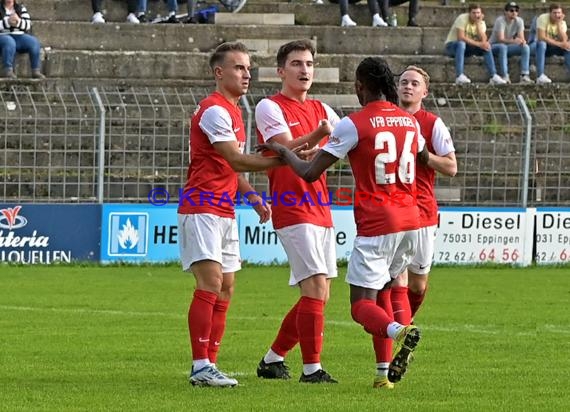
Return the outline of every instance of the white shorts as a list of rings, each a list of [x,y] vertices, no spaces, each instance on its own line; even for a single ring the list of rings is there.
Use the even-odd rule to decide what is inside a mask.
[[[289,285],[294,286],[303,280],[317,274],[325,274],[327,278],[334,278],[338,276],[337,272],[335,238],[334,229],[318,226],[311,224],[298,224],[275,230],[282,244],[287,255],[290,267],[290,276]]]
[[[380,290],[389,282],[400,274],[407,266],[416,252],[418,237],[418,230],[407,231],[372,237],[356,236],[354,246],[349,260],[346,278],[347,283],[365,288]]]
[[[408,267],[411,272],[420,275],[425,275],[429,274],[433,260],[435,245],[435,238],[437,225],[425,227],[419,229],[418,244],[416,255],[412,259]]]
[[[178,229],[180,257],[184,271],[188,271],[193,263],[203,260],[210,260],[218,262],[222,265],[222,273],[228,273],[235,272],[241,269],[241,264],[237,224],[235,219],[223,217],[211,214],[178,214]]]

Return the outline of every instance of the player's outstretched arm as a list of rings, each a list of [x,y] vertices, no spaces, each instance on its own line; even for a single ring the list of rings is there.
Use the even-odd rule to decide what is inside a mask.
[[[230,165],[235,172],[248,172],[261,171],[275,167],[283,164],[278,157],[265,157],[257,155],[243,154],[240,151],[238,147],[237,141],[223,141],[214,143],[213,145],[215,149]]]
[[[305,161],[299,158],[296,153],[279,143],[271,141],[258,146],[258,150],[270,150],[278,154],[281,159],[293,169],[296,174],[308,182],[313,182],[317,180],[325,170],[335,163],[339,159],[326,151],[320,150],[311,161]]]

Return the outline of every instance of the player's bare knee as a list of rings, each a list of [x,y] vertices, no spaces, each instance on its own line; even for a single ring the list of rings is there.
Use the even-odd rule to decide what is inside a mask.
[[[196,278],[196,289],[211,291],[219,294],[222,291],[223,277],[220,264],[216,262],[204,260],[193,264],[191,268]]]
[[[329,289],[329,284],[324,274],[320,274],[309,277],[300,282],[301,295],[325,301],[328,299]]]
[[[393,279],[391,283],[391,287],[404,287],[408,286],[408,272],[404,271]]]
[[[421,275],[410,272],[408,276],[408,289],[413,293],[420,295],[424,294],[427,288],[428,280],[428,274],[423,274]]]
[[[219,296],[220,299],[229,301],[233,295],[234,291],[234,287],[232,283],[232,285],[228,285],[222,284],[221,290]]]

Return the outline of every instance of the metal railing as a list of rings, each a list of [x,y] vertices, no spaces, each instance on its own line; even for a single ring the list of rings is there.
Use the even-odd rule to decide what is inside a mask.
[[[146,202],[148,193],[152,188],[162,187],[174,193],[185,183],[188,160],[188,119],[200,100],[212,91],[205,88],[180,89],[172,88],[96,88],[81,90],[49,90],[24,86],[13,86],[0,92],[0,111],[4,128],[0,136],[0,202],[8,203]],[[554,88],[527,95],[517,95],[495,89],[433,90],[425,102],[426,108],[440,115],[452,132],[460,172],[453,178],[438,176],[437,187],[441,204],[480,206],[570,206],[570,146],[567,142],[570,131],[570,95]],[[241,104],[248,124],[249,148],[254,147],[256,138],[253,111],[258,100],[275,91],[260,90],[246,95]],[[353,186],[349,163],[341,161],[328,171],[328,179],[331,190]],[[257,190],[266,190],[267,181],[264,173],[249,173],[249,179]],[[344,106],[335,99],[334,109],[341,115],[357,110],[355,106]]]

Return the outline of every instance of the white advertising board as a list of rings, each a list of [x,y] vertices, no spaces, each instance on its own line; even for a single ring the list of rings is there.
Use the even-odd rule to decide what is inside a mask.
[[[536,250],[535,260],[537,264],[542,264],[565,263],[570,262],[570,209],[554,208],[536,208],[536,230],[535,234]]]
[[[466,264],[489,263],[515,264],[525,266],[531,264],[532,258],[533,209],[513,208],[441,208],[436,238],[434,262],[444,264]]]

